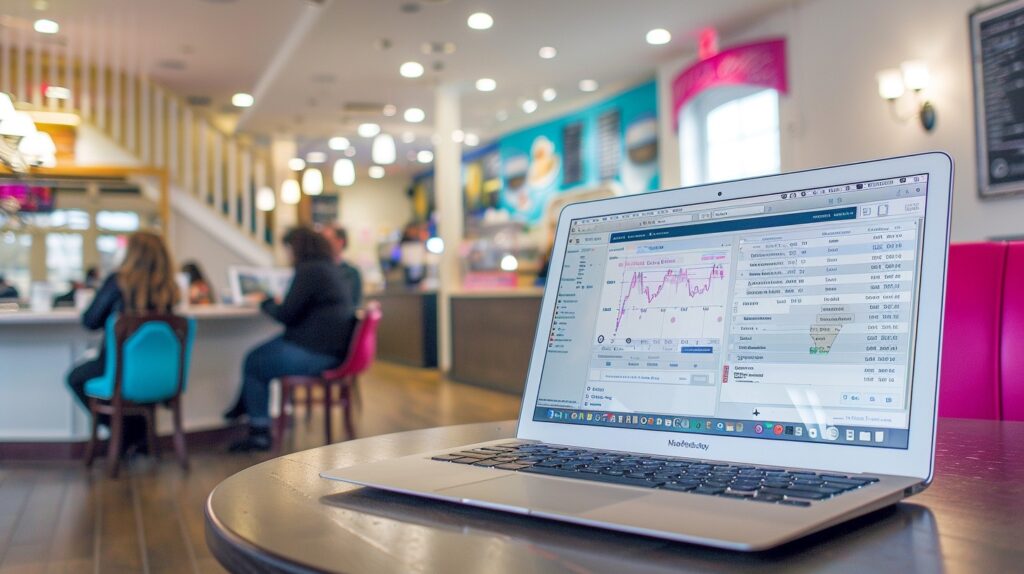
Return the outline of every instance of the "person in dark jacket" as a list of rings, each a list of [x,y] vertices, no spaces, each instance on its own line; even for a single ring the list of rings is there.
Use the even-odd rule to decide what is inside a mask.
[[[113,315],[127,311],[137,313],[170,313],[180,297],[174,277],[174,265],[162,238],[158,234],[142,231],[129,237],[123,263],[118,270],[107,278],[97,292],[91,304],[82,315],[82,325],[92,331],[104,329],[108,319]],[[88,411],[88,399],[85,393],[86,382],[104,375],[106,360],[106,349],[101,346],[98,357],[84,362],[73,368],[67,376],[68,386],[80,404]],[[125,446],[130,447],[144,439],[145,425],[143,417],[126,417],[125,422]],[[108,417],[102,414],[99,423],[106,426]]]
[[[332,248],[335,263],[339,266],[347,281],[351,290],[352,305],[358,308],[362,303],[362,278],[359,269],[347,262],[344,258],[344,253],[348,245],[348,237],[346,229],[336,224],[323,227],[322,233]]]
[[[349,286],[343,273],[334,262],[331,246],[322,235],[309,228],[301,227],[290,231],[283,237],[294,267],[294,275],[290,288],[281,301],[267,298],[260,304],[263,312],[285,325],[284,333],[248,352],[243,364],[243,378],[240,405],[225,415],[229,418],[244,414],[249,416],[249,433],[246,438],[231,445],[230,451],[268,450],[270,446],[269,385],[272,380],[287,375],[317,375],[340,364],[346,355],[356,319]]]

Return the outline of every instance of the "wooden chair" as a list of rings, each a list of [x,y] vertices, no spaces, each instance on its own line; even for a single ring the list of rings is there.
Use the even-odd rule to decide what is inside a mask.
[[[334,389],[338,391],[338,403],[342,407],[346,436],[353,439],[355,435],[351,409],[354,402],[361,402],[358,391],[358,376],[367,370],[372,363],[376,352],[378,326],[382,315],[378,301],[369,301],[366,305],[353,333],[346,358],[340,366],[323,372],[318,376],[285,376],[280,378],[281,388],[281,407],[280,412],[273,425],[273,447],[275,452],[281,452],[284,434],[289,421],[290,413],[293,408],[295,389],[301,387],[305,388],[307,399],[307,410],[313,404],[309,398],[314,387],[322,387],[324,396],[325,444],[330,444],[332,439],[331,413],[334,402]]]
[[[92,417],[92,429],[85,455],[85,463],[88,467],[93,461],[98,441],[98,414],[110,415],[110,437],[107,456],[107,467],[111,478],[117,477],[123,442],[124,417],[140,414],[146,420],[148,449],[155,455],[159,454],[155,425],[156,421],[155,408],[161,402],[173,412],[173,444],[179,462],[183,469],[188,469],[188,459],[182,423],[181,396],[186,387],[188,370],[195,331],[195,320],[170,314],[126,314],[119,317],[111,317],[106,326],[106,362],[104,375],[88,381],[85,388]]]

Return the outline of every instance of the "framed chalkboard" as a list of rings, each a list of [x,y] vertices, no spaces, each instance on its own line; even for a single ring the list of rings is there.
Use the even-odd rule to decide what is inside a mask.
[[[977,10],[969,14],[973,71],[979,190],[982,198],[1024,193],[1024,0],[1013,0]]]

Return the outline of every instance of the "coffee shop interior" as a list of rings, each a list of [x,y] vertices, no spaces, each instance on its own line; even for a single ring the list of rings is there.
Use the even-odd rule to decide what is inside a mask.
[[[254,567],[259,526],[232,529],[210,494],[233,480],[240,500],[276,496],[245,473],[277,463],[264,477],[329,508],[337,546],[352,550],[337,571],[673,571],[882,568],[912,571],[1010,571],[1024,556],[1012,527],[1024,508],[1024,363],[1024,242],[1024,170],[1005,157],[1022,152],[1019,95],[1024,53],[1004,47],[1012,67],[985,58],[1024,35],[1024,3],[968,0],[517,0],[1,0],[0,5],[0,572],[147,572],[302,571],[323,569],[268,549],[266,569]],[[558,337],[558,326],[537,325],[546,284],[562,274],[549,266],[559,212],[568,204],[931,151],[951,155],[954,169],[935,484],[910,502],[767,556],[747,557],[629,535],[380,495],[340,498],[348,487],[317,478],[320,448],[409,455],[437,429],[500,429],[513,437],[534,343]],[[300,290],[324,309],[298,327],[292,295]],[[160,322],[117,320],[128,309],[152,311]],[[999,19],[1004,35],[986,44],[984,18]],[[318,536],[298,518],[292,536]],[[983,498],[993,513],[968,513]]]

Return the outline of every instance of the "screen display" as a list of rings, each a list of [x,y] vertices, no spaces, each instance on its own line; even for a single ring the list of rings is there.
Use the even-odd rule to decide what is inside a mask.
[[[748,198],[572,220],[561,271],[535,411],[535,421],[893,448],[908,447],[911,388],[927,179],[921,174]]]
[[[53,190],[48,187],[28,185],[21,183],[0,183],[0,201],[12,201],[16,203],[20,212],[49,212],[54,210],[54,197]]]

